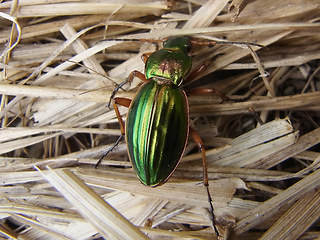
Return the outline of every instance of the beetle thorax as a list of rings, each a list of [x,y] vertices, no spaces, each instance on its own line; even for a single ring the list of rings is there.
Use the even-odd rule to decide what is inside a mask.
[[[168,49],[162,49],[150,55],[146,63],[145,72],[147,79],[153,78],[166,79],[170,81],[175,85],[179,86],[190,70],[191,66],[191,58],[185,53],[181,51],[174,50]]]

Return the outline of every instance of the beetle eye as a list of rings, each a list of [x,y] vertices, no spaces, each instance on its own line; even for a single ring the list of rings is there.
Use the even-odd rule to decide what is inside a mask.
[[[190,43],[186,43],[185,46],[186,51],[189,53],[190,52],[192,47]]]
[[[165,40],[163,43],[163,47],[166,46],[168,40]]]

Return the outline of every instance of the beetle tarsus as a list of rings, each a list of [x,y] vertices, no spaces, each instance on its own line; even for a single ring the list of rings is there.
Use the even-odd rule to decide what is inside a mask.
[[[212,199],[210,194],[209,187],[208,185],[204,186],[206,187],[207,195],[208,196],[208,200],[210,208],[210,216],[212,227],[214,230],[217,237],[221,237],[221,236],[218,230],[215,218],[213,205],[212,204]]]
[[[111,151],[113,151],[114,148],[118,145],[120,141],[123,136],[124,135],[120,135],[119,137],[113,146],[108,149],[107,152],[105,152],[103,156],[99,159],[95,166],[95,168],[97,168],[99,164],[100,164],[104,157],[108,155]]]
[[[258,114],[254,109],[255,108],[249,107],[248,110],[253,116],[257,122],[261,125],[265,124],[264,123],[260,116]]]

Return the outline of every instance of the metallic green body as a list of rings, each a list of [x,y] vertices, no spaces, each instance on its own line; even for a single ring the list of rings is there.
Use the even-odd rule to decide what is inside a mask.
[[[165,79],[173,83],[174,85],[179,86],[182,82],[184,77],[186,76],[190,69],[192,64],[191,57],[184,53],[185,52],[174,50],[162,49],[157,51],[151,55],[146,63],[145,74],[147,79],[151,79],[152,77],[159,78],[159,82],[161,79]]]
[[[188,38],[184,37],[170,38],[162,49],[150,55],[146,63],[146,67],[145,71],[146,77],[149,81],[141,86],[131,104],[127,115],[126,126],[126,138],[129,156],[136,174],[144,185],[156,186],[166,181],[174,171],[178,164],[183,154],[187,142],[189,129],[189,111],[187,98],[185,92],[178,88],[189,71],[191,67],[191,58],[187,55]]]
[[[142,183],[151,186],[155,186],[167,180],[177,166],[183,153],[188,135],[189,122],[188,119],[188,106],[187,99],[183,91],[169,84],[159,84],[155,81],[151,80],[140,88],[136,96],[132,102],[127,116],[126,127],[126,138],[129,156],[135,171]]]

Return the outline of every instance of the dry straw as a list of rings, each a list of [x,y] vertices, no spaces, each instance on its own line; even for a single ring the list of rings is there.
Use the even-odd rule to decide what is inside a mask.
[[[216,239],[210,224],[206,191],[202,184],[202,166],[201,155],[190,140],[180,165],[170,180],[160,187],[150,188],[143,186],[134,174],[127,156],[125,143],[121,143],[95,170],[94,165],[107,149],[112,146],[120,132],[115,113],[107,104],[114,88],[126,79],[132,70],[143,71],[142,53],[155,51],[161,44],[145,40],[157,40],[178,35],[187,35],[198,38],[225,41],[243,42],[238,44],[218,44],[212,47],[203,46],[192,49],[193,67],[201,66],[205,61],[210,62],[205,71],[186,87],[214,87],[239,102],[223,102],[216,96],[189,96],[191,125],[198,131],[206,146],[207,152],[209,181],[216,218],[222,239],[315,239],[319,237],[319,222],[320,154],[317,146],[320,141],[319,114],[320,45],[319,0],[286,0],[277,2],[269,0],[247,1],[243,0],[175,1],[151,1],[137,0],[105,1],[87,0],[73,1],[13,0],[0,3],[1,97],[0,109],[1,125],[0,136],[1,222],[0,231],[2,239],[121,239]],[[140,81],[136,78],[132,84],[117,92],[117,96],[133,98]],[[142,41],[116,41],[111,39],[142,39]],[[264,46],[248,46],[245,42],[256,43]],[[260,118],[265,124],[260,126],[256,120]],[[124,117],[128,109],[120,108]]]

